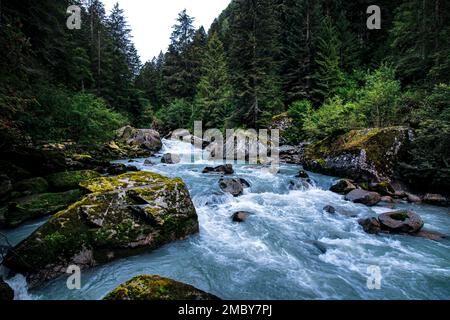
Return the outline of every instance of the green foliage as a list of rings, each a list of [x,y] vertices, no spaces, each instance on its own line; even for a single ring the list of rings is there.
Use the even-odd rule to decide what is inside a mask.
[[[294,144],[301,142],[305,137],[303,130],[304,123],[307,116],[313,112],[312,103],[308,100],[300,100],[302,101],[297,101],[292,104],[288,109],[287,115],[291,119],[292,123],[292,127],[288,129],[289,132],[285,134],[288,141]]]
[[[312,140],[319,140],[331,135],[336,135],[345,133],[356,128],[362,127],[364,123],[364,114],[357,104],[350,102],[344,103],[340,97],[336,97],[330,99],[315,112],[307,114],[304,120],[303,131],[308,138]]]
[[[189,128],[189,120],[191,119],[192,109],[192,104],[184,99],[175,99],[169,106],[165,107],[158,111],[157,117],[164,125],[165,131],[170,131],[183,128]]]
[[[401,94],[401,89],[400,82],[395,79],[395,74],[393,69],[385,65],[383,65],[373,72],[367,75],[366,79],[366,83],[360,94],[361,96],[358,102],[366,115],[368,121],[368,125],[372,127],[384,127],[393,125],[397,122],[396,118],[397,114],[399,98]]]

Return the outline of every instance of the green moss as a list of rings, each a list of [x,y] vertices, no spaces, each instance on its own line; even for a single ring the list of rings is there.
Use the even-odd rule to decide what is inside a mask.
[[[73,156],[72,154],[72,158],[76,161],[82,161],[89,160],[93,159],[91,155],[83,154],[74,154]]]
[[[169,279],[158,276],[137,276],[115,289],[104,298],[104,300],[217,300],[217,297],[202,291],[192,286]]]
[[[40,177],[36,177],[38,178],[33,178],[20,181],[15,184],[14,185],[14,191],[18,192],[18,194],[24,195],[28,195],[42,193],[46,192],[48,190],[49,186],[47,182],[44,178]]]
[[[404,221],[408,219],[409,218],[408,214],[407,214],[404,212],[396,212],[398,213],[394,213],[390,215],[391,218],[398,221]]]
[[[66,190],[78,188],[81,182],[99,177],[100,175],[98,172],[90,170],[82,170],[80,171],[70,171],[57,173],[47,176],[46,178],[49,183],[50,187],[57,190]]]

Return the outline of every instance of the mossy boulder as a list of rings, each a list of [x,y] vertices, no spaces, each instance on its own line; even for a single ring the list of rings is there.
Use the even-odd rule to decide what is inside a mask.
[[[26,239],[14,248],[5,258],[4,263],[8,268],[27,275],[31,286],[65,273],[68,265],[75,264],[84,269],[116,259],[155,249],[170,242],[184,238],[199,231],[197,213],[184,183],[180,178],[172,179],[150,172],[135,172],[113,177],[102,177],[80,183],[84,188],[92,192],[65,210],[58,213]]]
[[[211,294],[207,293],[192,286],[166,278],[154,275],[155,276],[144,275],[138,276],[121,285],[109,293],[103,300],[188,300],[219,300],[219,298]]]
[[[359,181],[370,181],[374,182],[389,181],[393,175],[397,164],[404,151],[405,147],[411,139],[412,133],[408,128],[402,127],[390,127],[388,128],[376,128],[360,130],[353,130],[343,135],[335,137],[329,137],[319,142],[312,144],[305,149],[305,161],[304,166],[306,170],[342,177],[347,177]]]
[[[64,209],[71,204],[79,200],[84,194],[83,190],[78,189],[60,193],[51,193],[37,194],[16,199],[8,203],[4,215],[4,224],[8,227],[16,227],[26,221],[52,214]]]
[[[100,175],[98,172],[90,170],[81,170],[79,171],[70,171],[55,173],[50,175],[46,177],[50,187],[54,190],[69,190],[73,189],[78,188],[81,182],[99,177]]]
[[[49,186],[47,182],[44,178],[40,177],[35,177],[37,178],[33,178],[22,180],[14,184],[13,189],[14,187],[14,191],[19,193],[22,195],[29,195],[47,192],[49,188]]]

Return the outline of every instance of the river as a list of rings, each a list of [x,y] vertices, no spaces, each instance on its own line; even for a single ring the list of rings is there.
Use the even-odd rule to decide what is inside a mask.
[[[243,196],[236,198],[222,193],[218,185],[219,175],[201,173],[204,167],[213,163],[201,159],[201,150],[194,151],[195,161],[191,161],[191,146],[185,143],[165,140],[161,154],[170,152],[182,154],[182,162],[174,165],[161,164],[158,155],[152,159],[154,166],[144,166],[144,158],[121,162],[171,177],[181,177],[187,184],[199,217],[200,233],[185,240],[170,244],[152,252],[120,260],[82,272],[82,290],[67,290],[65,277],[51,281],[38,288],[28,291],[23,277],[19,275],[7,280],[15,290],[17,299],[100,299],[115,287],[137,275],[156,274],[187,283],[226,299],[450,299],[450,239],[445,239],[439,242],[409,236],[391,235],[378,236],[366,234],[358,224],[357,219],[342,215],[331,215],[323,211],[324,206],[331,205],[362,217],[392,211],[382,205],[370,208],[344,201],[342,196],[327,191],[336,178],[310,173],[316,186],[304,190],[295,177],[301,167],[293,165],[281,165],[279,174],[274,175],[257,166],[234,164],[235,175],[252,183]],[[399,204],[395,208],[412,208],[425,220],[425,229],[450,235],[450,209],[425,205]],[[5,232],[14,245],[25,238],[47,219],[42,219]],[[367,283],[372,267],[380,268],[380,289],[370,290]],[[252,214],[245,223],[233,223],[230,216],[237,211],[247,211]]]

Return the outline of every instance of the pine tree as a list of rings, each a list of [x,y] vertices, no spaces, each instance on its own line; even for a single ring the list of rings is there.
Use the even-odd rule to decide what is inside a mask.
[[[202,75],[198,84],[193,117],[193,121],[200,120],[204,121],[205,128],[223,128],[226,120],[230,115],[232,111],[231,104],[232,89],[229,81],[228,70],[225,56],[223,46],[216,33],[212,33],[209,38],[207,47],[202,62]]]
[[[337,35],[336,29],[333,25],[330,18],[328,16],[323,19],[320,33],[317,40],[315,64],[317,65],[317,69],[313,76],[313,81],[314,87],[313,92],[314,100],[320,103],[334,95],[337,89],[342,82],[344,76],[340,68],[340,47],[341,45]]]

